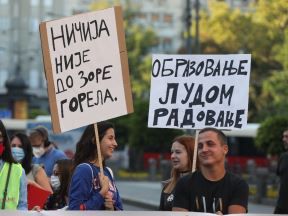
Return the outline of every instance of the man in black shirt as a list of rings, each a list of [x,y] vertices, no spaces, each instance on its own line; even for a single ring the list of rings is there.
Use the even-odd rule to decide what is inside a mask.
[[[198,144],[198,148],[199,170],[191,174],[180,179],[177,184],[175,190],[175,194],[173,207],[173,211],[186,211],[205,212],[221,214],[246,213],[248,204],[248,184],[241,178],[225,170],[225,157],[228,151],[227,138],[220,130],[213,128],[206,128],[199,131]]]
[[[277,174],[280,178],[280,183],[279,196],[277,201],[275,211],[274,209],[274,214],[288,214],[288,129],[286,129],[283,133],[283,138],[282,138],[285,151],[281,156],[278,162],[277,169]]]

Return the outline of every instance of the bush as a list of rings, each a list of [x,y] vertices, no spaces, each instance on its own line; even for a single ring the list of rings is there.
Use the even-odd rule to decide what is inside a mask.
[[[283,132],[287,127],[288,129],[288,116],[274,116],[276,117],[271,117],[266,119],[261,125],[258,130],[257,135],[255,141],[257,146],[259,147],[269,154],[274,155],[278,155],[283,152],[282,136]]]

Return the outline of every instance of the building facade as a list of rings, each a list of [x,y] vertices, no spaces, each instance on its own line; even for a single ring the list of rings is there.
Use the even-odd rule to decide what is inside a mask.
[[[24,96],[28,103],[28,108],[36,108],[49,111],[49,105],[47,95],[47,89],[45,75],[43,69],[41,47],[39,32],[39,25],[42,21],[54,19],[58,17],[62,17],[71,14],[67,8],[65,0],[0,0],[0,96],[0,110],[12,110],[14,109],[12,100]],[[13,89],[12,95],[8,92],[9,86]],[[19,88],[20,91],[14,91],[14,88]]]

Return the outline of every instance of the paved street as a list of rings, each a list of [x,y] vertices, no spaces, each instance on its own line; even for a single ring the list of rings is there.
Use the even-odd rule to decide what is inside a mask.
[[[117,181],[116,183],[122,199],[124,204],[124,208],[127,210],[157,210],[159,203],[160,199],[161,187],[161,182],[153,182],[141,181],[137,182],[133,181]],[[264,205],[249,203],[248,208],[249,213],[268,214],[272,214],[275,206]]]

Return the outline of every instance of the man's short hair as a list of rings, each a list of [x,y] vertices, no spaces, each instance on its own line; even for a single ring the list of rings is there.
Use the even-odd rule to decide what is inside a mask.
[[[227,145],[228,143],[226,135],[220,130],[215,128],[209,127],[202,129],[199,131],[199,134],[206,132],[211,131],[216,133],[219,140],[220,140],[221,144],[223,144]]]

